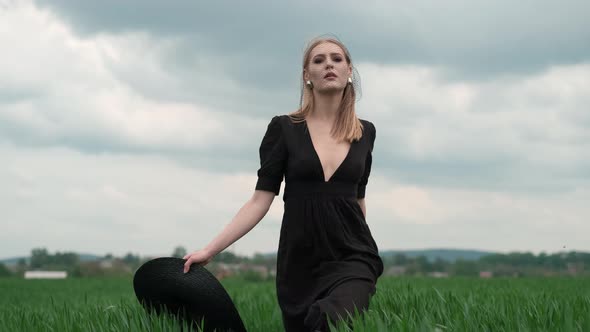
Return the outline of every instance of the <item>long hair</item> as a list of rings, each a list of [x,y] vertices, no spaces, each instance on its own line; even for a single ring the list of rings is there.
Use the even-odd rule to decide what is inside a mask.
[[[352,79],[353,83],[348,83],[345,88],[343,94],[338,110],[335,123],[330,134],[337,140],[346,140],[351,143],[355,140],[359,140],[362,136],[363,124],[357,117],[355,111],[355,104],[357,93],[356,89],[360,89],[358,74],[353,66],[353,75]],[[306,117],[314,110],[314,97],[312,89],[305,84],[304,75],[302,70],[301,79],[301,96],[299,109],[289,114],[288,115],[293,123],[297,123],[305,121]],[[338,39],[331,37],[319,37],[311,40],[304,52],[302,69],[308,68],[310,60],[311,52],[317,45],[328,42],[336,44],[343,50],[347,64],[352,66],[350,54],[347,48]]]

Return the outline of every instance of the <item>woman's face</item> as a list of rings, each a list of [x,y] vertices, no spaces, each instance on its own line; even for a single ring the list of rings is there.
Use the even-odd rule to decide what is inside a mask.
[[[307,70],[304,69],[304,77],[305,81],[310,80],[313,84],[313,89],[319,92],[328,92],[342,90],[345,88],[352,71],[351,66],[347,63],[344,52],[338,45],[330,42],[324,42],[314,47],[311,52]]]

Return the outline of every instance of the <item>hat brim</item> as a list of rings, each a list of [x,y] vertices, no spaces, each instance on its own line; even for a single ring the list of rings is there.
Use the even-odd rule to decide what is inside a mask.
[[[234,331],[239,332],[246,331],[242,320],[231,298],[219,281],[209,271],[199,264],[192,264],[189,271],[185,274],[182,269],[186,261],[180,258],[168,257],[161,257],[146,262],[136,271],[133,281],[135,293],[139,301],[148,312],[160,313],[164,310],[175,315],[182,320],[187,321],[191,327],[200,326],[202,320],[205,327],[202,331]]]

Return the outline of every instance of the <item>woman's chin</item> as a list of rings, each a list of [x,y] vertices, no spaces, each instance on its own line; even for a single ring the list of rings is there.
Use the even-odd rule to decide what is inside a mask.
[[[336,84],[332,84],[316,88],[317,92],[321,94],[331,94],[340,93],[344,90],[345,86],[335,85]]]

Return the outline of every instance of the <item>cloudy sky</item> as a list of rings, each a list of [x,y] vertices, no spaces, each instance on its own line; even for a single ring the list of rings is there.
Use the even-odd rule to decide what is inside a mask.
[[[232,218],[253,193],[259,164],[258,149],[267,124],[274,115],[286,114],[298,108],[302,52],[310,38],[332,33],[348,46],[362,81],[362,96],[357,105],[357,115],[373,122],[377,129],[372,173],[367,190],[367,221],[380,249],[457,248],[501,251],[557,252],[563,250],[590,250],[590,42],[590,4],[586,1],[416,1],[400,4],[390,1],[359,1],[228,2],[66,1],[0,1],[0,258],[27,255],[33,247],[100,254],[168,255],[179,244],[192,251],[205,246]],[[265,219],[230,249],[240,254],[276,251],[281,222],[283,185]]]

